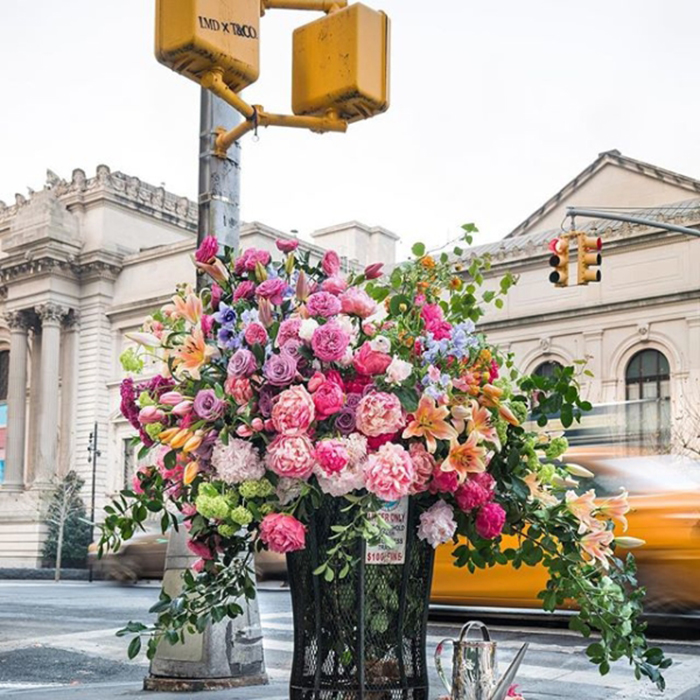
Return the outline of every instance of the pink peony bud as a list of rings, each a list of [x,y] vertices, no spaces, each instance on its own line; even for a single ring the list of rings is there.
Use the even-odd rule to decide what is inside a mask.
[[[369,280],[377,279],[383,275],[382,268],[384,263],[376,263],[369,265],[365,268],[364,273],[366,279]]]
[[[141,424],[145,424],[162,422],[165,418],[164,412],[156,406],[151,405],[144,408],[139,412],[138,420]]]
[[[286,239],[288,240],[281,239],[276,240],[276,246],[280,251],[284,253],[288,253],[292,252],[297,249],[299,245],[299,241],[296,239]]]
[[[236,432],[239,436],[245,438],[249,437],[253,435],[253,431],[248,425],[242,425],[237,428]]]
[[[193,400],[184,400],[172,408],[172,414],[181,417],[188,415],[192,410],[193,404]]]
[[[257,432],[260,432],[264,427],[264,423],[262,419],[258,417],[257,417],[252,420],[251,425],[252,429]]]
[[[184,396],[180,392],[176,391],[169,391],[162,394],[160,398],[160,403],[166,405],[175,406],[184,400]]]

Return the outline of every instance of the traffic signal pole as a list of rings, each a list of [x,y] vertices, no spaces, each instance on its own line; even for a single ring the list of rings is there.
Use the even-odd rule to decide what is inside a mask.
[[[227,618],[216,624],[210,623],[202,634],[187,635],[184,644],[170,645],[165,639],[159,644],[143,687],[148,690],[185,692],[266,684],[268,680],[265,670],[259,607],[256,599],[239,602],[245,613],[232,620]],[[238,249],[240,234],[240,143],[235,143],[224,156],[215,154],[215,140],[219,129],[231,130],[241,121],[240,114],[206,89],[202,89],[200,105],[198,245],[207,235],[215,235],[221,244]],[[187,548],[188,533],[182,526],[178,531],[171,531],[167,549],[163,590],[172,596],[181,591],[181,575],[198,559]]]
[[[699,230],[644,218],[612,213],[604,211],[571,207],[567,207],[567,216],[571,217],[573,222],[574,217],[591,218],[618,221],[637,224],[671,231],[693,236],[700,237],[700,232]]]

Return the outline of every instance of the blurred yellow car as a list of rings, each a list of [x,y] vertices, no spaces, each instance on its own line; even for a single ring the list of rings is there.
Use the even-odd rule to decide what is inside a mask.
[[[624,450],[607,447],[571,448],[563,461],[583,465],[595,474],[590,484],[601,498],[617,495],[622,486],[628,489],[630,506],[628,535],[646,540],[645,546],[634,550],[640,584],[647,588],[646,608],[650,610],[700,610],[700,461],[671,455],[631,455]],[[456,547],[450,542],[437,549],[431,597],[432,602],[473,606],[541,608],[542,602],[536,595],[547,586],[548,572],[541,564],[532,567],[523,565],[516,571],[510,564],[477,570],[472,574],[465,568],[454,568],[452,553]],[[516,538],[505,538],[502,548],[517,546]],[[589,488],[589,480],[581,480],[583,487]],[[618,523],[615,534],[623,534]]]

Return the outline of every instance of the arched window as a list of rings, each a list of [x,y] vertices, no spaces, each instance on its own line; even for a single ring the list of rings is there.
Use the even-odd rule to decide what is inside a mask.
[[[645,349],[635,354],[628,363],[625,375],[625,380],[627,407],[627,424],[628,440],[637,444],[653,446],[657,449],[667,448],[670,437],[670,369],[668,361],[664,354],[654,349]]]
[[[556,361],[545,361],[536,367],[532,374],[538,376],[549,378],[554,377],[555,371],[557,368],[562,370],[562,365]]]

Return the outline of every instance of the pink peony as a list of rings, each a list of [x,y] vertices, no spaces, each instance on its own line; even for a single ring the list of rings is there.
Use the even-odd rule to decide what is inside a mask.
[[[367,438],[367,442],[369,450],[376,450],[383,445],[389,442],[394,442],[399,436],[398,430],[397,432],[385,433],[378,436],[372,436]]]
[[[279,476],[306,479],[311,475],[315,461],[313,444],[306,435],[296,435],[292,436],[278,435],[268,447],[265,458],[268,468]]]
[[[337,274],[340,270],[340,259],[338,255],[335,251],[327,251],[322,258],[321,264],[323,271],[327,276],[331,277]]]
[[[334,381],[326,380],[317,389],[313,395],[313,401],[316,408],[318,420],[323,420],[336,413],[343,407],[344,401],[343,387]]]
[[[320,288],[324,291],[335,295],[339,295],[347,289],[348,283],[346,279],[338,275],[330,277],[323,281]]]
[[[253,248],[251,248],[242,252],[241,256],[235,261],[234,268],[236,274],[240,275],[246,272],[250,272],[254,271],[257,263],[259,263],[264,267],[268,265],[271,259],[270,253],[266,251]]]
[[[437,304],[425,304],[421,310],[421,317],[425,324],[426,330],[432,334],[435,340],[443,340],[451,337],[451,331],[452,327],[448,322],[444,320],[442,308]]]
[[[237,484],[247,480],[254,480],[261,479],[265,473],[265,468],[256,447],[249,441],[236,438],[229,438],[228,444],[224,444],[218,437],[212,451],[211,464],[220,479],[229,484]]]
[[[299,331],[301,324],[301,319],[297,318],[290,318],[282,321],[280,324],[276,339],[277,344],[280,348],[284,346],[286,342],[292,339],[299,339]]]
[[[298,248],[299,244],[299,240],[295,239],[277,239],[276,242],[276,246],[280,251],[284,253],[288,253],[292,252]]]
[[[341,309],[341,301],[335,296],[328,292],[320,291],[322,292],[316,292],[308,297],[306,304],[307,311],[312,316],[319,316],[325,318],[329,318],[338,314]]]
[[[490,493],[486,490],[474,480],[468,478],[464,484],[459,487],[455,493],[457,504],[461,510],[467,512],[484,505],[490,501]]]
[[[259,534],[261,540],[270,551],[278,553],[294,552],[305,548],[305,540],[306,528],[300,521],[290,515],[271,513],[265,516],[260,523]]]
[[[386,371],[392,361],[391,356],[381,352],[373,350],[370,344],[370,341],[366,341],[354,356],[353,361],[353,365],[359,374],[371,376],[382,374]]]
[[[234,290],[233,295],[233,300],[236,301],[243,299],[251,299],[254,297],[256,288],[254,282],[247,280],[241,282]]]
[[[283,435],[298,435],[306,433],[315,418],[315,408],[313,399],[304,386],[296,385],[282,392],[272,409],[271,417],[273,425],[276,431]]]
[[[343,330],[339,324],[334,321],[331,321],[315,329],[312,336],[311,343],[314,352],[317,358],[324,362],[330,362],[340,360],[344,355],[350,340],[349,335]]]
[[[384,444],[379,450],[368,457],[364,465],[364,472],[366,489],[385,501],[395,501],[408,494],[415,477],[414,467],[408,452],[399,444]]]
[[[247,378],[229,376],[224,385],[224,389],[227,394],[233,397],[235,402],[240,406],[248,403],[252,399],[254,394],[252,386],[250,382]]]
[[[357,287],[351,287],[341,295],[340,299],[342,306],[342,311],[347,314],[358,316],[363,319],[367,318],[375,313],[377,307],[376,303],[364,290]]]
[[[453,536],[457,527],[452,507],[443,500],[439,500],[427,510],[420,515],[420,524],[418,530],[418,538],[426,541],[435,548],[449,541]]]
[[[247,326],[244,332],[244,338],[249,345],[253,345],[257,344],[262,345],[266,344],[268,337],[267,331],[263,325],[254,321]]]
[[[374,392],[364,396],[358,404],[356,412],[356,426],[364,435],[374,437],[388,433],[396,432],[404,426],[404,417],[400,401],[395,395],[382,392]]]
[[[452,471],[446,472],[441,470],[441,465],[437,464],[433,472],[433,476],[428,486],[429,489],[432,494],[443,493],[454,493],[457,489],[459,485],[459,478],[456,471]]]
[[[338,439],[328,439],[320,441],[316,446],[315,457],[319,466],[323,472],[323,476],[331,476],[343,470],[348,464],[350,460],[350,456],[346,447],[343,441]]]
[[[195,253],[195,260],[198,262],[208,264],[212,263],[219,250],[219,244],[217,239],[214,235],[209,235],[204,238]]]
[[[281,305],[283,302],[283,296],[288,286],[285,281],[279,278],[273,278],[264,281],[258,286],[255,293],[258,298],[267,299],[274,305]]]
[[[423,443],[410,443],[409,449],[409,453],[414,466],[415,476],[410,493],[413,495],[423,492],[428,488],[427,484],[435,469],[436,463],[435,459],[426,449]]]
[[[485,504],[478,512],[475,522],[475,526],[478,534],[485,539],[493,539],[497,537],[501,534],[506,518],[506,511],[498,504],[494,502]]]

